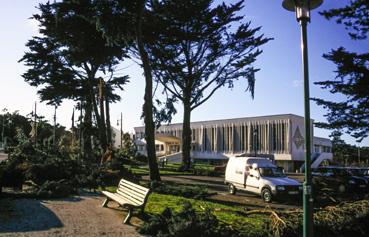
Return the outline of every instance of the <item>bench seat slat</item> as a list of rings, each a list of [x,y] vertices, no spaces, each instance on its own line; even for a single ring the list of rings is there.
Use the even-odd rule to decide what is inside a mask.
[[[105,191],[103,191],[103,194],[111,199],[115,201],[121,205],[128,204],[139,207],[140,205],[141,207],[142,203],[138,204],[140,203],[133,202],[130,200],[126,198],[125,197],[118,194]]]

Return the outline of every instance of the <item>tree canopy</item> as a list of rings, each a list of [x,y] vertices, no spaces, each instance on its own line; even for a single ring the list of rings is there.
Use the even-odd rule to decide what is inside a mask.
[[[101,76],[107,77],[105,99],[114,102],[120,100],[119,96],[113,93],[113,89],[120,88],[128,81],[128,76],[115,76],[114,71],[122,58],[126,56],[125,48],[107,44],[102,32],[96,29],[95,17],[101,13],[95,1],[65,1],[60,2],[39,4],[40,13],[32,16],[39,22],[40,36],[35,36],[25,44],[29,48],[20,61],[30,68],[23,75],[24,79],[32,86],[38,87],[38,91],[41,101],[45,101],[49,104],[58,105],[65,99],[71,99],[82,102],[82,107],[84,111],[84,146],[86,150],[87,156],[91,155],[92,113],[94,111],[100,133],[99,139],[104,148],[106,142],[105,123],[97,106],[98,83]]]
[[[232,4],[216,4],[211,0],[195,0],[191,1],[169,0],[154,2],[151,7],[156,14],[152,15],[146,23],[151,27],[151,35],[146,33],[147,41],[152,40],[147,44],[154,74],[154,79],[160,82],[163,86],[165,91],[172,95],[174,99],[182,102],[184,107],[183,130],[182,140],[183,144],[183,162],[188,165],[190,159],[191,139],[190,121],[191,111],[200,106],[213,96],[216,91],[224,86],[232,89],[235,80],[242,79],[246,80],[246,91],[250,91],[254,97],[255,74],[259,69],[254,68],[253,64],[262,51],[258,48],[270,40],[261,34],[257,35],[261,27],[252,28],[249,22],[244,22],[240,12],[243,7],[243,0]]]
[[[318,126],[323,128],[343,130],[354,137],[359,141],[368,136],[369,132],[369,52],[362,53],[350,52],[343,47],[337,48],[328,53],[323,55],[324,58],[332,62],[336,65],[336,78],[314,83],[320,85],[323,89],[327,89],[330,93],[343,95],[345,99],[342,101],[331,101],[318,98],[312,98],[318,104],[329,111],[324,115],[327,119],[327,123],[317,123]],[[367,38],[369,26],[369,5],[367,1],[363,0],[350,1],[350,4],[342,8],[325,11],[320,13],[328,19],[335,19],[338,24],[344,24],[352,39],[357,40],[363,40]]]

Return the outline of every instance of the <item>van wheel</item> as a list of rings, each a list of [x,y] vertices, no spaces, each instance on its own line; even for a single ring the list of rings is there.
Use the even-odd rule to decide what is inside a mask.
[[[228,187],[229,193],[233,195],[236,194],[236,188],[233,184],[229,184]]]
[[[261,193],[261,196],[264,202],[270,203],[272,200],[272,194],[270,190],[271,189],[265,188],[264,188]]]
[[[340,184],[338,187],[338,192],[341,193],[341,194],[346,192],[346,186],[344,184]]]

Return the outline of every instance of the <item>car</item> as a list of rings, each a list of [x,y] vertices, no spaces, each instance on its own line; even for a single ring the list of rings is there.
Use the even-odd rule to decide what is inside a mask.
[[[231,194],[235,194],[237,190],[242,190],[260,195],[265,202],[270,202],[274,199],[289,197],[295,198],[302,197],[302,185],[296,180],[287,177],[284,173],[282,168],[276,166],[273,162],[266,158],[254,157],[231,157],[227,164],[225,174],[225,182],[228,186],[229,191]]]
[[[340,194],[349,193],[351,192],[356,193],[365,193],[368,188],[368,182],[363,178],[353,176],[345,167],[327,166],[325,167],[320,167],[312,169],[312,180],[313,184],[316,188],[320,190],[325,189],[332,190]]]

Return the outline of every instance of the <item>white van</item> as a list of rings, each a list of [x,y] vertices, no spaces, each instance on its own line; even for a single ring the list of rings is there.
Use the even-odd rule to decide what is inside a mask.
[[[275,165],[269,160],[265,158],[255,157],[231,157],[228,161],[225,173],[225,182],[228,186],[230,194],[235,194],[237,189],[247,191],[261,195],[261,198],[266,202],[271,202],[274,198],[290,196],[297,197],[299,194],[302,198],[302,185],[296,180],[287,177],[283,172],[283,170]]]

